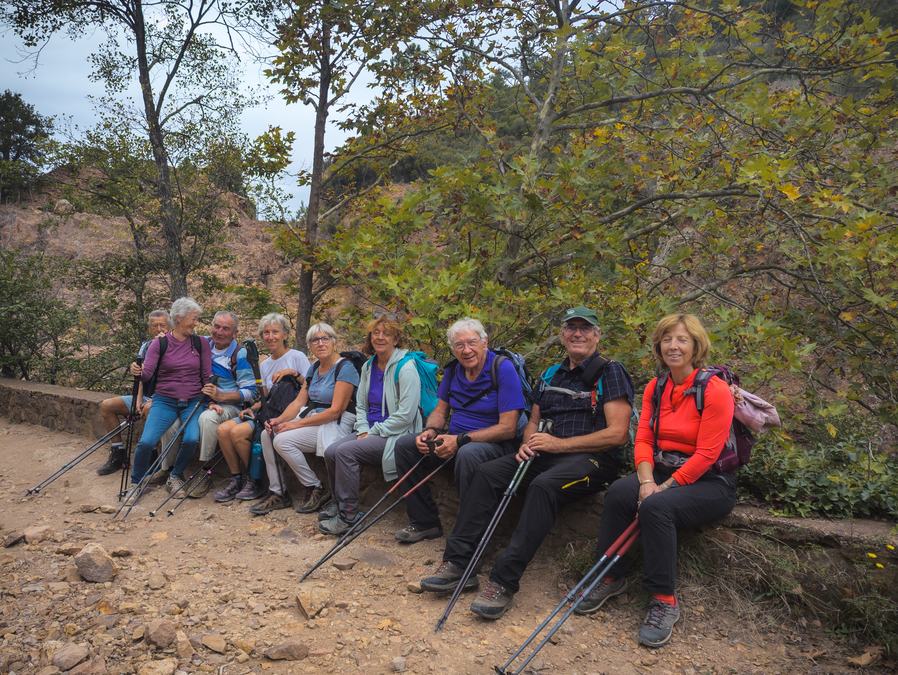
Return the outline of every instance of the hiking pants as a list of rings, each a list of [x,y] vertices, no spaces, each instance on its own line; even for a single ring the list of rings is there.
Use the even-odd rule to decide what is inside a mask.
[[[694,528],[709,524],[722,518],[732,510],[736,501],[735,474],[722,475],[709,470],[695,483],[668,489],[650,496],[638,509],[640,536],[643,551],[644,585],[650,593],[671,595],[675,592],[677,557],[677,528]],[[606,494],[598,534],[597,549],[600,557],[636,516],[639,485],[637,474],[633,473],[614,482]],[[616,578],[624,578],[632,566],[628,556],[617,562],[610,575]],[[659,484],[669,478],[671,471],[655,468],[654,477]]]
[[[131,477],[133,484],[140,481],[152,463],[153,450],[166,431],[177,419],[183,426],[199,401],[200,397],[187,400],[180,400],[157,394],[153,398],[153,404],[147,417],[134,457]],[[199,410],[192,417],[181,437],[181,443],[171,473],[183,478],[183,472],[195,455],[199,439]]]
[[[464,502],[466,494],[478,467],[485,462],[516,451],[516,441],[500,442],[500,443],[472,441],[460,447],[454,459],[454,478],[460,501]],[[425,484],[405,499],[409,523],[421,529],[427,529],[441,526],[438,508],[433,498],[429,484]],[[408,434],[399,438],[394,449],[397,472],[399,476],[404,475],[422,456],[415,444],[415,435]],[[409,489],[439,465],[442,460],[434,456],[429,456],[411,475],[405,482]]]
[[[544,539],[553,526],[560,507],[583,497],[600,492],[617,474],[618,464],[612,457],[598,453],[553,454],[543,453],[534,459],[517,492],[526,489],[522,511],[508,546],[497,558],[490,575],[491,580],[500,584],[513,593],[518,591],[520,578]],[[443,559],[465,568],[470,559],[518,467],[518,463],[514,455],[507,455],[483,464],[479,467],[461,505],[454,529],[448,540]]]
[[[310,467],[305,456],[306,453],[315,454],[317,445],[318,426],[309,426],[276,434],[273,441],[270,434],[263,430],[261,437],[263,456],[269,481],[269,488],[271,492],[283,495],[286,488],[282,481],[280,471],[275,454],[280,455],[297,477],[302,485],[306,487],[320,487],[321,482],[314,470]]]
[[[229,404],[218,404],[222,409],[221,415],[210,409],[206,409],[199,417],[200,435],[200,461],[208,461],[213,455],[217,445],[217,432],[218,426],[224,422],[237,416],[240,411],[239,407]]]
[[[340,513],[348,520],[353,518],[358,511],[359,489],[361,466],[366,464],[380,467],[387,442],[386,438],[370,434],[362,439],[351,436],[330,445],[325,451],[324,457],[332,493],[337,502]]]

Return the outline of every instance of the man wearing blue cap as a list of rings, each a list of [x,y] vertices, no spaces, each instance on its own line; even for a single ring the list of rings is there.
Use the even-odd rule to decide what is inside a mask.
[[[563,314],[560,339],[567,355],[563,361],[548,368],[541,376],[529,422],[523,433],[523,441],[516,454],[504,456],[479,465],[460,508],[455,526],[448,540],[442,562],[434,574],[420,581],[423,590],[434,592],[448,592],[454,590],[520,462],[534,458],[522,483],[527,489],[521,515],[508,547],[498,556],[486,582],[471,607],[472,612],[486,619],[498,619],[508,610],[526,567],[551,529],[561,506],[601,490],[618,475],[622,459],[622,447],[627,443],[633,399],[632,380],[621,364],[601,358],[597,350],[601,334],[597,315],[593,310],[582,306],[569,309]],[[472,575],[464,590],[478,588],[477,577]]]

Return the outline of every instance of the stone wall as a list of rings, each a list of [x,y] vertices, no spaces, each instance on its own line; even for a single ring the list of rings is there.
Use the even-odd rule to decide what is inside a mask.
[[[74,433],[90,438],[101,436],[104,432],[99,415],[99,402],[111,395],[97,392],[78,390],[51,385],[4,378],[0,378],[0,413],[15,422],[38,424],[53,430]]]

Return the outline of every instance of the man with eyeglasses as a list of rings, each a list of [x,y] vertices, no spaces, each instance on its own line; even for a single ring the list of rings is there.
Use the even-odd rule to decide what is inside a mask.
[[[454,472],[459,498],[463,501],[477,467],[482,463],[515,452],[519,417],[526,407],[520,379],[514,366],[508,359],[489,350],[488,338],[482,323],[476,319],[464,318],[452,324],[447,332],[448,341],[455,358],[445,369],[438,393],[438,404],[427,420],[425,429],[418,436],[408,435],[397,440],[394,453],[398,475],[404,475],[429,450],[428,443],[433,443],[435,456],[430,457],[418,467],[409,480],[409,485],[417,483],[442,460],[454,457]],[[424,485],[405,499],[410,524],[394,534],[398,541],[409,544],[442,536],[443,532],[437,507],[428,486]]]
[[[471,606],[471,611],[485,619],[498,619],[508,610],[526,567],[553,526],[558,512],[562,506],[602,490],[618,475],[622,460],[622,448],[628,440],[633,398],[632,380],[621,364],[601,358],[597,349],[601,335],[597,313],[583,306],[567,309],[562,318],[560,341],[566,352],[566,359],[548,368],[541,376],[530,418],[517,453],[483,463],[477,469],[460,508],[454,530],[448,539],[442,562],[434,574],[421,581],[422,590],[433,592],[450,592],[455,589],[501,499],[520,463],[533,458],[522,483],[527,489],[521,514],[508,546],[496,559],[488,579]],[[479,586],[478,577],[471,575],[464,590],[473,590]]]

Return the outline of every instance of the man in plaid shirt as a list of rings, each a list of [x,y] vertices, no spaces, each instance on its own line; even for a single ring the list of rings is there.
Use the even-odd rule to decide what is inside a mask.
[[[596,351],[601,334],[596,313],[584,306],[565,311],[559,339],[568,354],[564,361],[549,368],[541,377],[529,423],[523,433],[523,441],[516,455],[508,455],[480,464],[460,507],[456,524],[447,542],[442,562],[434,574],[420,581],[423,590],[434,592],[445,592],[454,590],[520,462],[535,456],[522,484],[527,486],[523,508],[509,545],[497,558],[487,580],[471,607],[472,612],[486,619],[498,619],[508,610],[526,567],[553,526],[560,506],[604,489],[618,475],[622,459],[622,447],[627,443],[633,400],[633,386],[629,375],[620,363],[603,359]],[[472,575],[464,590],[476,589],[480,581]]]

